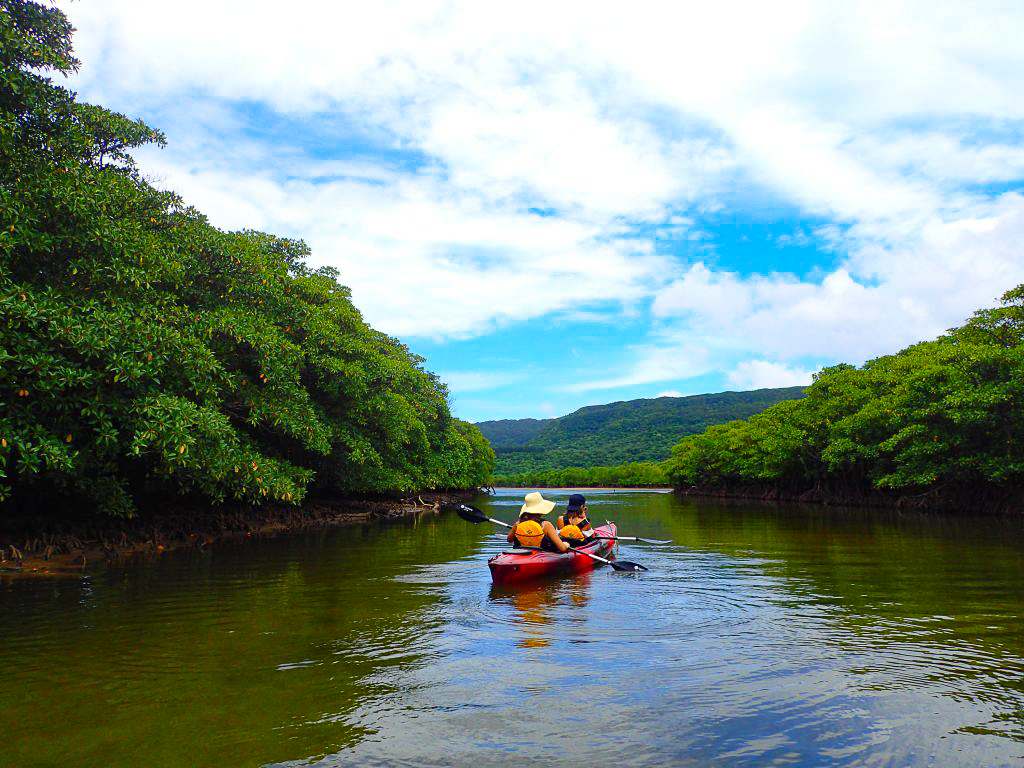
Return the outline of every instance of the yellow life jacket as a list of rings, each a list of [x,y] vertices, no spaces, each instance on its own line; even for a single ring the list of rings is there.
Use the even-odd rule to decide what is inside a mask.
[[[593,531],[589,520],[585,516],[581,521],[582,525],[577,526],[582,532]],[[570,521],[570,515],[563,516],[559,516],[558,521],[563,528],[572,524]]]
[[[566,540],[582,542],[585,538],[583,533],[577,525],[571,524],[567,524],[560,529],[559,534],[561,538]]]
[[[533,520],[525,520],[517,523],[513,531],[514,536],[521,547],[540,547],[545,537],[541,524]]]

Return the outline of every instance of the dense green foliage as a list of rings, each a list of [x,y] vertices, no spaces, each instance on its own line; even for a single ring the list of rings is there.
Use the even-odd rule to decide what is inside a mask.
[[[840,493],[858,493],[878,490],[961,498],[971,494],[1012,492],[1024,483],[1024,284],[1002,296],[1002,307],[978,311],[966,324],[933,341],[916,344],[896,354],[872,360],[860,368],[840,364],[820,372],[802,400],[782,403],[744,421],[712,427],[702,434],[684,439],[674,449],[669,473],[676,486],[727,487],[761,484],[792,490],[815,488]]]
[[[667,463],[633,462],[616,466],[583,468],[579,467],[535,471],[494,477],[491,484],[496,487],[663,487],[669,486]]]
[[[509,419],[480,422],[476,425],[486,437],[496,452],[508,449],[519,449],[525,446],[555,419],[529,419]]]
[[[632,400],[582,408],[569,415],[549,420],[505,420],[476,423],[497,452],[496,475],[503,476],[549,469],[608,466],[631,462],[657,462],[668,458],[675,443],[683,437],[701,432],[710,425],[747,417],[781,401],[802,397],[803,388],[762,389],[750,392],[727,392],[678,398],[668,397]]]
[[[302,260],[309,254],[303,243],[256,232],[225,233],[210,225],[201,214],[143,180],[128,151],[164,137],[139,121],[84,103],[40,73],[49,69],[67,74],[75,68],[69,22],[59,10],[34,2],[0,0],[0,498],[39,502],[54,494],[91,499],[100,510],[129,515],[141,493],[191,490],[211,499],[299,501],[311,486],[356,492],[471,487],[487,481],[494,454],[476,427],[450,417],[445,386],[403,344],[366,326],[333,269],[309,270]]]

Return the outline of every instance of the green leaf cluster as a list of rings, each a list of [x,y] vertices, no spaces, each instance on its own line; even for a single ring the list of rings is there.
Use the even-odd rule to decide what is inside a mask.
[[[38,505],[62,498],[87,498],[106,513],[130,515],[141,495],[191,491],[212,500],[299,502],[310,488],[365,492],[475,487],[489,479],[495,454],[476,427],[451,417],[446,388],[404,345],[366,325],[335,270],[307,268],[305,244],[259,232],[221,232],[175,195],[154,188],[142,177],[129,152],[136,147],[165,140],[157,130],[100,107],[82,103],[43,74],[47,69],[68,73],[78,65],[71,53],[71,28],[61,11],[42,3],[0,0],[0,499]]]
[[[841,492],[889,490],[905,493],[967,493],[984,490],[1001,491],[1021,486],[1024,476],[1024,284],[1004,294],[1000,307],[977,311],[967,323],[932,341],[916,344],[894,354],[869,361],[860,368],[841,364],[818,372],[804,399],[778,404],[750,418],[710,428],[677,444],[668,470],[675,486],[728,487],[763,483],[786,489],[818,488]]]

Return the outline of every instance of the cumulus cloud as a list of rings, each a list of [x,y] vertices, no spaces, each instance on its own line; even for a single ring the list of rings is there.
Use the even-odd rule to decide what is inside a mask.
[[[813,372],[790,367],[784,364],[762,360],[749,360],[738,364],[727,376],[727,381],[731,387],[741,391],[763,388],[773,388],[806,385],[810,385]]]
[[[484,372],[448,372],[437,374],[446,383],[452,391],[463,392],[476,392],[494,389],[523,380],[526,375]]]
[[[255,170],[273,166],[273,157],[251,167],[208,167],[191,164],[173,149],[144,157],[146,167],[227,229],[256,228],[305,238],[314,251],[313,261],[338,267],[356,302],[373,326],[401,336],[463,337],[559,311],[576,313],[588,305],[631,302],[649,293],[669,267],[665,258],[654,253],[643,240],[611,238],[603,227],[577,218],[545,216],[491,203],[479,195],[453,189],[433,173],[400,173],[385,169],[370,170],[360,167],[333,167],[334,177],[322,182],[300,177],[279,180],[272,171]]]
[[[611,372],[611,375],[574,382],[558,387],[558,391],[569,392],[586,392],[622,388],[651,383],[685,379],[699,376],[712,370],[712,358],[708,348],[684,342],[676,344],[657,343],[637,346],[632,349],[632,362],[626,370]]]
[[[398,2],[310,5],[308,13],[281,13],[277,3],[182,0],[157,20],[147,3],[97,0],[68,6],[84,68],[74,82],[84,96],[127,112],[167,115],[171,149],[143,155],[145,169],[185,195],[221,226],[259,228],[307,238],[318,262],[337,265],[370,323],[397,335],[458,338],[553,313],[635,306],[649,300],[656,329],[648,343],[634,346],[629,369],[573,386],[580,391],[686,378],[715,369],[749,382],[801,375],[804,358],[863,360],[942,331],[1023,278],[1024,203],[1016,193],[997,195],[978,186],[1024,178],[1024,101],[1020,97],[1024,6],[992,4],[935,8],[924,2],[827,3],[602,4]],[[759,196],[828,222],[815,233],[837,252],[838,265],[807,277],[672,262],[655,241],[713,238],[700,219],[748,191],[756,208]],[[259,139],[267,116],[293,121],[297,132]],[[329,144],[353,144],[353,136],[374,150],[353,158]],[[301,126],[314,127],[326,147],[309,148]]]
[[[857,362],[896,350],[912,342],[933,337],[964,320],[976,308],[993,305],[1001,293],[1024,279],[1024,266],[1018,245],[1024,234],[1024,197],[1007,193],[978,217],[930,223],[913,239],[896,246],[868,245],[854,250],[838,268],[816,283],[784,274],[750,275],[711,270],[698,262],[657,293],[651,310],[678,333],[724,352],[734,349],[769,355],[778,361],[806,357]]]

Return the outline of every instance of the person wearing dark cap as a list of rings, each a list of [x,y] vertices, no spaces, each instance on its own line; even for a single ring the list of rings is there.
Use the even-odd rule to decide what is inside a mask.
[[[594,533],[588,518],[586,500],[582,494],[572,494],[569,498],[565,515],[558,518],[559,534],[560,538],[573,544],[578,544],[583,542]]]

